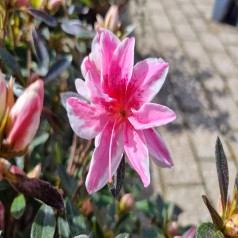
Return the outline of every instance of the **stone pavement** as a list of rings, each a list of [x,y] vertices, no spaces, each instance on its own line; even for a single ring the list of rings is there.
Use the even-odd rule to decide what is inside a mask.
[[[161,134],[169,148],[175,165],[172,169],[162,169],[152,166],[152,188],[153,194],[160,193],[167,199],[178,204],[184,211],[180,217],[181,224],[197,224],[210,220],[209,214],[202,200],[201,195],[206,194],[216,207],[219,191],[214,157],[215,153],[215,142],[218,135],[222,142],[229,161],[230,179],[230,191],[233,186],[238,164],[238,34],[237,28],[213,22],[211,19],[213,0],[131,0],[129,6],[131,22],[137,25],[135,32],[137,50],[139,59],[150,57],[161,57],[171,64],[166,83],[156,99],[159,103],[169,106],[177,113],[177,120],[172,124],[159,128]]]

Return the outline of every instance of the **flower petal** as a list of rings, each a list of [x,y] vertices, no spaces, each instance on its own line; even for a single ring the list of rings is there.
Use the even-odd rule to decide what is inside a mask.
[[[143,183],[146,188],[150,183],[149,159],[149,156],[147,147],[145,139],[142,131],[138,131],[133,128],[129,123],[127,123],[124,130],[124,148],[127,155],[129,161],[132,166],[140,176]]]
[[[132,116],[128,117],[129,120],[136,130],[146,129],[158,126],[164,125],[172,121],[176,118],[176,115],[172,110],[165,106],[158,104],[150,103],[146,103],[137,111],[131,108],[132,114],[133,112]]]
[[[109,70],[112,60],[113,54],[120,42],[120,40],[110,31],[106,30],[105,29],[101,35],[100,42],[102,62],[102,76],[105,75],[109,75]]]
[[[90,91],[92,90],[92,86],[89,85],[92,85],[100,90],[101,90],[100,73],[100,71],[98,71],[95,64],[89,57],[85,57],[81,65],[81,69],[83,77],[84,77],[86,86],[88,87]],[[87,77],[89,71],[92,76],[90,79],[92,81],[88,82],[89,81]]]
[[[90,101],[90,92],[85,83],[86,82],[81,79],[77,78],[75,81],[75,83],[76,89],[79,95],[84,99],[88,101]]]
[[[113,95],[109,95],[112,96],[118,95],[120,96],[125,95],[126,86],[128,82],[131,77],[133,71],[134,57],[134,51],[135,39],[133,38],[126,38],[120,43],[115,51],[111,60],[110,69],[109,75],[103,75],[104,79],[104,89],[107,93],[107,89]]]
[[[68,98],[66,102],[66,108],[71,127],[78,136],[88,140],[93,138],[99,134],[103,129],[105,127],[106,123],[107,120],[105,115],[97,111],[90,105],[86,103],[81,101],[77,98]]]
[[[145,129],[147,130],[143,130],[143,132],[149,151],[149,152],[152,156],[153,161],[159,166],[162,167],[172,167],[173,165],[173,163],[168,150],[163,140],[159,134],[155,129]]]
[[[138,96],[142,102],[147,102],[151,101],[161,88],[165,80],[166,76],[168,72],[168,63],[164,62],[162,59],[150,58],[139,62],[135,65],[133,70],[133,74],[128,86],[128,96],[130,96],[132,92],[137,92]]]
[[[101,134],[97,136],[97,146],[93,154],[88,174],[86,180],[86,188],[89,193],[93,193],[104,187],[109,180],[109,153],[110,147],[109,149],[110,140],[112,136],[111,159],[111,171],[112,175],[114,175],[120,163],[123,153],[122,127],[122,125],[118,125],[118,126],[114,128],[114,134],[113,131],[113,123],[109,122]]]

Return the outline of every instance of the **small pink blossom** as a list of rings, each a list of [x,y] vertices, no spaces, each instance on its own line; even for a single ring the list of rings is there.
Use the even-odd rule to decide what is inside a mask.
[[[5,146],[9,147],[13,149],[13,151],[21,151],[25,149],[30,143],[33,139],[36,133],[39,126],[40,121],[40,117],[43,105],[44,91],[44,84],[42,80],[38,80],[29,86],[27,88],[17,100],[11,109],[9,114],[5,132],[6,133]]]
[[[150,184],[149,153],[156,164],[162,167],[171,167],[173,164],[166,146],[159,134],[153,127],[164,125],[174,120],[176,116],[174,112],[168,108],[159,104],[149,103],[161,88],[165,80],[168,70],[168,64],[161,59],[147,59],[140,62],[134,66],[134,38],[127,38],[121,41],[112,33],[107,30],[99,30],[94,39],[92,45],[92,51],[90,55],[84,59],[81,68],[85,82],[80,79],[75,79],[76,88],[81,97],[85,98],[85,101],[72,97],[67,99],[66,106],[71,126],[77,135],[88,140],[95,138],[95,148],[86,181],[86,186],[89,193],[95,192],[103,187],[107,182],[111,180],[117,169],[122,158],[124,152],[127,156],[129,164],[134,168],[141,178],[145,187]]]

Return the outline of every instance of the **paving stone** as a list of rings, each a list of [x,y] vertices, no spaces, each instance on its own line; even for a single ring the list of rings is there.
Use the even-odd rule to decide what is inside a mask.
[[[150,16],[153,15],[163,14],[164,13],[164,9],[161,3],[159,2],[161,1],[147,1],[146,4],[147,9],[149,10],[146,12],[150,14]]]
[[[224,77],[228,77],[233,76],[237,74],[237,69],[235,65],[232,61],[227,54],[226,54],[215,53],[210,56],[213,63],[217,71]]]
[[[225,48],[228,50],[228,51],[231,57],[231,58],[233,61],[234,62],[235,62],[237,66],[238,64],[238,46],[229,46]]]
[[[207,51],[211,52],[220,53],[218,52],[223,53],[225,52],[225,51],[223,46],[214,34],[208,33],[202,33],[198,35],[200,36],[199,37],[202,43],[202,44]]]
[[[179,42],[177,38],[174,33],[170,32],[157,32],[156,34],[157,38],[159,41],[159,43],[161,47],[162,48],[169,53],[168,50],[174,51],[173,52],[173,54],[177,52],[176,51],[179,47]]]
[[[190,19],[189,19],[191,24],[191,28],[192,26],[194,30],[199,33],[202,32],[207,32],[207,25],[205,21],[203,19],[199,18],[192,18]]]
[[[208,211],[201,197],[205,192],[204,188],[202,184],[193,184],[195,185],[187,186],[168,186],[167,191],[167,197],[166,195],[167,200],[171,201],[175,203],[182,209],[183,209],[183,213],[179,216],[179,222],[181,225],[185,225],[192,224],[199,225],[203,222],[211,221],[211,219]]]
[[[213,9],[212,7],[207,5],[206,5],[199,4],[195,5],[195,8],[202,14],[204,18],[209,19],[211,19],[212,15],[212,11]]]
[[[238,77],[231,77],[227,79],[228,86],[232,96],[236,103],[238,103],[238,95],[237,91],[238,87]]]
[[[238,46],[237,36],[238,36],[237,32],[229,33],[221,32],[217,34],[217,35],[221,41],[224,45],[228,46],[232,45],[233,46]]]
[[[201,125],[194,129],[193,131],[194,132],[189,134],[190,137],[196,154],[200,161],[201,160],[208,160],[215,157],[215,152],[214,147],[215,149],[215,144],[218,134],[219,134],[216,129],[215,121],[214,120],[213,128],[209,127],[210,128],[206,128],[206,127]]]
[[[168,9],[167,14],[171,22],[172,23],[177,25],[180,24],[186,24],[187,22],[186,18],[184,16],[180,10],[176,9]]]
[[[206,53],[199,42],[197,41],[192,41],[190,42],[183,42],[183,46],[186,54],[187,54],[190,59],[200,64],[201,63],[210,63],[209,59]]]
[[[180,7],[180,8],[184,15],[188,17],[189,18],[198,18],[199,16],[199,14],[197,10],[193,5],[188,2],[187,4],[182,4]]]
[[[174,0],[162,0],[160,1],[163,6],[166,12],[167,9],[177,9],[177,5]]]
[[[179,24],[175,26],[174,29],[176,33],[180,40],[185,41],[189,41],[196,40],[196,36],[194,32],[189,25],[185,24]]]
[[[158,169],[162,175],[164,185],[168,186],[169,185],[187,184],[196,183],[200,183],[201,181],[198,171],[197,164],[189,143],[189,139],[186,132],[180,133],[161,133],[167,145],[174,163],[174,167],[170,169]]]
[[[205,76],[201,79],[203,83],[204,86],[209,94],[208,95],[209,98],[212,94],[213,93],[219,93],[223,94],[225,91],[226,86],[224,82],[221,77],[216,73],[213,72],[213,69],[209,71],[204,73],[207,76]]]
[[[215,94],[215,92],[212,96],[213,102],[215,106],[213,113],[219,127],[225,127],[226,130],[233,129],[235,130],[238,129],[238,110],[237,106],[231,96],[232,95],[226,94],[228,93],[220,94]]]
[[[152,15],[151,18],[153,26],[156,31],[163,31],[161,32],[165,31],[170,32],[172,31],[172,28],[169,20],[166,15]]]

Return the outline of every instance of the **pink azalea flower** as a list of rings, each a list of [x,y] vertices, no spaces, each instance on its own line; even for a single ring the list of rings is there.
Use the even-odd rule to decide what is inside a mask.
[[[92,45],[92,51],[90,55],[84,59],[81,68],[85,81],[76,78],[76,87],[78,94],[86,100],[84,101],[74,97],[67,98],[66,107],[71,126],[76,134],[81,137],[89,140],[95,138],[95,148],[86,181],[86,186],[89,193],[95,192],[103,187],[107,182],[111,180],[119,165],[124,152],[127,156],[129,164],[133,167],[140,176],[145,187],[150,184],[149,159],[149,153],[157,165],[164,167],[171,167],[173,164],[170,156],[165,144],[159,134],[153,127],[164,125],[170,122],[176,118],[175,113],[167,107],[150,102],[158,92],[164,83],[168,70],[168,64],[161,59],[147,59],[140,62],[134,66],[134,38],[127,38],[121,41],[112,33],[107,30],[99,30],[94,39]]]

